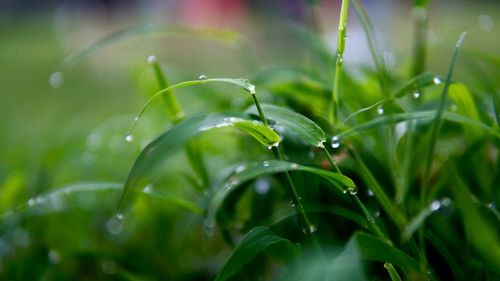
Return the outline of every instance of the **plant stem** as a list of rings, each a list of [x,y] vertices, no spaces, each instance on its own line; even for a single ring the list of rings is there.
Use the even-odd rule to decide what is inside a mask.
[[[414,53],[413,57],[414,59],[411,73],[411,77],[414,77],[424,72],[426,63],[427,53],[427,35],[428,19],[426,7],[426,3],[422,3],[424,4],[414,6],[413,11],[413,15],[415,19],[415,26]]]
[[[185,145],[184,149],[186,157],[191,168],[197,175],[201,181],[201,186],[198,186],[199,190],[205,187],[209,184],[208,174],[203,157],[196,145],[194,145],[190,142]],[[170,90],[163,95],[163,96],[166,107],[167,113],[172,122],[175,124],[181,121],[185,116],[181,107],[172,89]],[[155,56],[150,56],[147,61],[152,65],[154,72],[160,91],[168,88],[169,86],[168,82]]]
[[[334,81],[332,95],[331,104],[329,108],[329,120],[331,124],[336,124],[338,118],[339,104],[339,86],[341,75],[341,70],[343,62],[343,57],[345,46],[345,42],[347,31],[347,22],[348,12],[350,0],[342,0],[341,10],[340,14],[338,30],[337,48],[336,69],[335,67]]]
[[[376,235],[384,240],[389,242],[391,245],[392,243],[384,234],[380,229],[376,223],[374,219],[369,212],[366,207],[362,202],[357,195],[358,194],[351,194],[355,202],[361,210],[366,218],[368,222],[368,224],[372,230]],[[326,148],[327,147],[323,147],[323,151],[325,154],[332,168],[338,173],[342,175],[341,171],[340,170],[336,164],[333,158],[329,152]]]
[[[286,170],[284,173],[288,186],[287,191],[295,208],[299,218],[299,223],[305,234],[312,235],[314,232],[315,227],[311,223],[306,213],[301,201],[300,197],[297,192],[296,188],[290,175]],[[252,93],[252,97],[255,104],[259,113],[260,118],[266,127],[270,127],[262,109],[255,93]],[[281,152],[278,147],[272,147],[272,151],[275,158],[281,161],[283,160],[283,156]],[[319,246],[317,240],[313,238],[314,243]]]
[[[167,111],[174,124],[179,122],[184,118],[184,114],[181,108],[180,104],[177,99],[173,92],[174,91],[169,91],[163,96]],[[169,86],[164,74],[159,65],[155,56],[150,56],[149,61],[153,68],[155,75],[160,91],[167,88]]]

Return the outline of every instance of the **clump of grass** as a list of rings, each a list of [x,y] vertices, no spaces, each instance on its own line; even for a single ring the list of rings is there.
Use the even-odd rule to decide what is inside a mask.
[[[115,183],[88,184],[64,188],[30,200],[7,218],[46,205],[49,213],[55,201],[65,202],[77,192],[114,192],[119,198],[114,217],[104,223],[110,239],[118,240],[108,251],[120,257],[119,245],[134,249],[143,258],[162,254],[141,251],[141,245],[150,244],[180,258],[174,267],[161,273],[153,272],[134,259],[121,257],[114,263],[103,262],[103,270],[130,280],[144,280],[152,276],[182,280],[212,279],[219,280],[333,280],[346,277],[362,280],[465,280],[469,279],[494,280],[500,276],[500,243],[498,237],[499,216],[494,203],[497,199],[499,163],[498,154],[499,146],[498,113],[480,115],[477,101],[490,98],[480,96],[472,97],[466,86],[454,80],[452,76],[465,35],[461,35],[454,47],[446,76],[423,72],[424,62],[414,66],[414,78],[394,81],[399,75],[388,72],[379,56],[370,20],[358,0],[352,2],[364,27],[376,69],[366,75],[366,79],[378,79],[377,102],[371,100],[351,101],[361,86],[342,68],[349,1],[342,1],[336,54],[327,54],[337,62],[333,73],[295,71],[300,79],[278,77],[287,70],[275,70],[265,83],[256,84],[245,78],[209,78],[204,75],[196,79],[169,85],[159,59],[153,56],[148,59],[158,91],[145,103],[131,123],[126,139],[134,133],[152,104],[162,97],[170,126],[141,149],[130,169],[122,189]],[[220,112],[189,113],[178,99],[185,87],[199,89],[201,99],[207,99],[201,92],[216,83],[228,84],[239,95],[245,91],[246,106]],[[130,33],[118,33],[70,57],[69,62],[79,59],[119,38],[151,31],[134,28]],[[159,224],[160,233],[126,222],[135,218],[136,224],[152,219],[148,211],[159,213],[160,218],[147,226]],[[425,59],[425,41],[417,35],[414,60]],[[218,146],[225,152],[218,159],[208,152]],[[152,197],[167,203],[156,208],[149,206]],[[328,107],[328,119],[322,116],[317,104]],[[269,92],[265,103],[260,103],[261,87]],[[176,166],[183,167],[186,177],[175,177]],[[211,30],[199,33],[220,36],[228,33]],[[134,240],[134,235],[146,234],[152,241],[142,238]],[[222,141],[228,134],[234,143]],[[422,29],[422,21],[417,21],[417,30]],[[169,263],[159,258],[158,266]],[[421,10],[426,1],[417,1]],[[347,117],[339,116],[340,106]],[[175,158],[182,150],[185,158]],[[98,255],[114,255],[96,250]],[[179,215],[180,208],[189,214]],[[179,248],[176,238],[184,242]],[[457,108],[450,107],[450,98]]]

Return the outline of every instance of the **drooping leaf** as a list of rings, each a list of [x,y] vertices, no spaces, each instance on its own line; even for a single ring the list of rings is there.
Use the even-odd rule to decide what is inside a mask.
[[[407,254],[391,245],[376,237],[362,232],[360,232],[354,235],[356,240],[363,259],[374,261],[384,262],[388,262],[398,266],[406,270],[411,271],[420,271],[420,265],[418,261]]]
[[[337,188],[343,192],[356,188],[354,182],[349,178],[343,175],[329,171],[301,165],[295,163],[273,160],[268,160],[261,163],[257,163],[231,176],[225,180],[225,183],[216,183],[215,189],[209,205],[208,214],[210,220],[214,222],[216,213],[229,194],[241,186],[240,184],[263,175],[289,171],[301,171],[315,174],[325,179],[331,183],[333,187]]]
[[[420,111],[416,112],[404,113],[393,114],[389,116],[381,116],[371,120],[347,129],[338,134],[338,137],[341,139],[348,136],[352,134],[359,133],[365,130],[372,129],[381,126],[387,125],[391,125],[402,121],[413,120],[432,120],[436,115],[436,111],[432,110],[427,111]],[[500,138],[500,132],[497,130],[481,122],[473,120],[469,118],[459,114],[451,112],[443,112],[442,116],[443,120],[455,122],[460,124],[473,126],[481,129],[493,135],[498,138]]]
[[[267,119],[277,124],[282,126],[287,130],[299,136],[303,140],[311,145],[321,147],[326,140],[325,134],[321,128],[318,125],[308,118],[286,108],[267,104],[263,104],[262,109]],[[252,106],[246,112],[254,115],[258,115],[256,107]]]
[[[441,78],[440,78],[436,75],[429,73],[423,73],[413,78],[402,86],[400,89],[395,92],[392,96],[396,98],[399,98],[413,93],[418,90],[426,87],[432,85],[440,84],[441,82]]]
[[[402,280],[397,271],[391,263],[386,263],[388,262],[384,263],[384,268],[386,268],[389,274],[392,281],[402,281]]]
[[[263,125],[257,121],[251,121],[243,119],[244,115],[230,114],[212,114],[210,115],[198,115],[187,119],[181,122],[157,138],[144,148],[136,160],[128,174],[119,203],[119,212],[123,209],[127,196],[131,189],[146,183],[151,179],[148,179],[155,170],[160,162],[169,158],[176,152],[182,148],[186,142],[205,131],[217,128],[232,126],[236,127],[248,133],[258,141],[267,146],[275,145],[279,140],[279,136],[271,129]]]
[[[260,226],[253,229],[245,235],[232,252],[230,256],[217,276],[215,281],[223,281],[227,280],[240,271],[244,266],[255,258],[259,254],[271,246],[279,243],[283,243],[292,248],[296,247],[290,241],[273,233],[269,228]]]

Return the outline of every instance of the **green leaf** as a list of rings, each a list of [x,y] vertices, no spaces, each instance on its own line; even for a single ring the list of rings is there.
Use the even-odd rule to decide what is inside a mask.
[[[268,160],[261,163],[255,163],[249,167],[241,171],[239,171],[225,180],[225,184],[220,182],[215,184],[214,193],[209,203],[208,214],[209,220],[215,223],[215,216],[218,210],[228,195],[239,187],[241,183],[245,182],[263,175],[288,171],[302,171],[315,174],[323,178],[332,183],[332,186],[337,188],[344,193],[348,190],[356,189],[354,182],[349,178],[343,175],[329,171],[305,166],[294,163],[274,160]]]
[[[386,268],[389,274],[392,281],[402,281],[402,280],[397,271],[391,263],[384,263],[384,268]]]
[[[454,178],[456,183],[452,190],[454,194],[456,204],[462,215],[466,235],[468,239],[476,249],[478,253],[482,256],[492,269],[498,273],[500,272],[500,240],[494,225],[490,225],[481,215],[475,207],[469,190],[462,180],[460,175],[454,170]]]
[[[212,114],[210,115],[198,115],[187,119],[181,122],[157,138],[145,147],[137,158],[130,171],[126,180],[119,203],[119,211],[121,212],[123,208],[129,192],[132,188],[143,185],[150,180],[147,179],[155,170],[160,162],[169,158],[176,152],[182,148],[186,142],[205,131],[217,128],[232,126],[236,127],[246,132],[260,142],[265,145],[269,146],[276,145],[276,141],[279,141],[279,136],[271,129],[263,125],[262,122],[245,120],[243,115],[239,116],[235,114]]]
[[[397,265],[406,270],[411,271],[420,271],[420,265],[418,261],[407,254],[391,245],[376,237],[362,232],[360,232],[354,235],[356,240],[363,259],[374,261],[384,262],[388,262]]]
[[[395,222],[398,227],[402,228],[406,221],[406,219],[403,213],[399,211],[395,204],[391,201],[380,184],[378,182],[366,165],[360,155],[356,151],[352,150],[351,151],[359,165],[359,172],[361,176],[366,183],[370,187],[373,192],[376,199],[378,200],[382,207],[387,213],[393,222]]]
[[[256,227],[246,234],[233,251],[214,281],[222,281],[227,280],[237,273],[247,264],[259,254],[271,246],[278,243],[284,243],[291,247],[295,247],[290,241],[274,234],[269,228],[260,226],[262,227]]]
[[[397,98],[399,98],[406,95],[411,94],[418,90],[428,86],[433,85],[440,84],[441,82],[441,78],[433,74],[429,73],[423,73],[413,78],[405,84],[398,90],[392,95],[392,97]]]
[[[299,136],[303,140],[309,144],[314,146],[321,147],[326,140],[325,132],[315,123],[313,121],[302,115],[292,111],[286,108],[267,104],[263,104],[262,107],[267,119],[277,124],[282,126],[287,130]],[[246,112],[254,115],[258,115],[257,108],[253,106],[246,110]]]
[[[436,115],[436,110],[431,110],[429,111],[422,111],[405,113],[401,113],[378,117],[371,120],[352,127],[338,134],[339,140],[353,134],[385,125],[391,125],[402,121],[413,120],[432,120]],[[500,132],[497,130],[481,122],[473,120],[469,118],[459,114],[451,112],[443,112],[442,118],[445,120],[455,122],[463,125],[467,125],[479,128],[493,135],[498,138],[500,138]]]

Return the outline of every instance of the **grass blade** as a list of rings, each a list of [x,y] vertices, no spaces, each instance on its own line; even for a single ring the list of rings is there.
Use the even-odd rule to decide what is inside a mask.
[[[384,268],[386,268],[389,274],[392,281],[402,281],[402,280],[397,271],[391,263],[384,263]]]
[[[280,243],[286,244],[289,248],[295,248],[294,244],[288,240],[273,233],[269,228],[260,226],[262,227],[256,227],[246,234],[233,251],[214,281],[226,281],[237,273],[249,262],[254,259],[257,255],[273,245]]]
[[[383,262],[388,262],[399,266],[404,269],[408,271],[420,271],[420,265],[418,261],[410,256],[404,252],[394,247],[380,239],[374,236],[362,232],[358,232],[360,233],[355,234],[355,238],[358,244],[359,249],[363,258],[367,260]]]
[[[295,134],[309,144],[318,147],[322,147],[326,139],[325,133],[323,131],[318,125],[308,118],[291,110],[284,107],[266,104],[262,104],[262,109],[265,113],[267,119],[277,124],[282,126],[287,130]],[[257,108],[253,106],[246,110],[246,112],[254,115],[258,115]]]
[[[344,193],[356,189],[354,182],[349,178],[340,174],[320,169],[305,166],[294,163],[275,160],[268,160],[261,163],[256,163],[229,177],[223,182],[214,184],[214,193],[210,201],[208,209],[208,220],[215,223],[215,217],[220,207],[229,194],[241,186],[241,183],[251,180],[263,175],[270,174],[292,171],[301,171],[315,174],[323,178],[332,184],[332,186]]]
[[[214,114],[210,115],[198,115],[183,121],[157,138],[144,148],[136,160],[131,169],[126,180],[120,200],[118,209],[120,213],[123,208],[130,189],[141,185],[148,181],[146,178],[154,171],[158,163],[167,159],[176,152],[183,147],[186,142],[205,131],[217,128],[232,126],[236,127],[248,133],[262,143],[268,146],[275,145],[279,140],[279,136],[271,129],[256,121],[245,120],[241,116],[237,117],[233,114]]]

